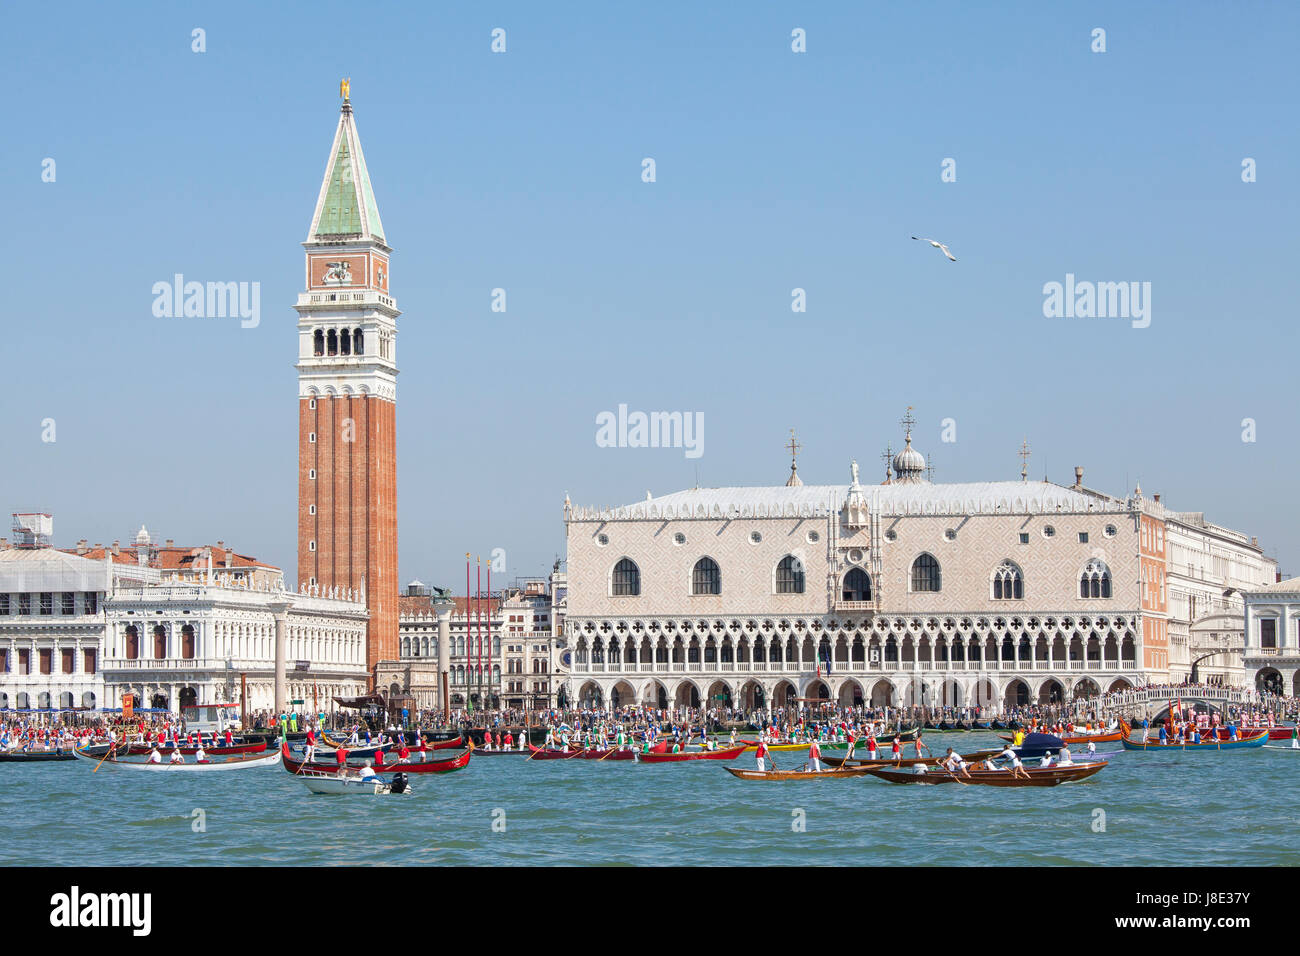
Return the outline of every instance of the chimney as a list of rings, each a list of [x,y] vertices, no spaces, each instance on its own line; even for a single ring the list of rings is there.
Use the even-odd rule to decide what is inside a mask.
[[[4,549],[8,547],[8,542],[6,538],[0,538],[0,549]]]
[[[1153,497],[1156,504],[1159,504],[1161,499],[1161,493],[1155,493]]]
[[[218,549],[224,550],[224,541],[219,540],[215,543]]]
[[[103,547],[102,543],[95,543],[94,548],[96,550],[101,550]]]
[[[114,555],[118,555],[120,551],[120,542],[117,540],[115,540],[112,545],[111,550]]]
[[[1075,489],[1077,490],[1082,488],[1083,473],[1083,466],[1075,466],[1074,473],[1075,471]]]
[[[174,539],[165,539],[165,547],[169,549],[174,547]]]
[[[224,566],[228,568],[232,567],[232,555],[230,551],[224,551]]]
[[[84,555],[87,551],[87,539],[79,539],[77,546],[77,553],[80,555]]]

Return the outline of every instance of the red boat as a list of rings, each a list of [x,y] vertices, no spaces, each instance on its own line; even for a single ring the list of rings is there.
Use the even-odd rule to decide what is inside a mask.
[[[747,749],[745,745],[739,745],[734,747],[712,751],[701,751],[670,753],[642,753],[636,755],[638,760],[645,763],[667,763],[700,760],[732,760],[739,756]]]
[[[578,750],[546,749],[536,747],[530,744],[529,747],[530,753],[529,760],[540,760],[571,759],[579,756],[583,752]]]
[[[220,746],[204,748],[205,753],[210,756],[221,756],[244,755],[264,752],[267,748],[265,741],[255,743],[239,744],[228,747]],[[134,744],[129,747],[129,755],[142,755],[146,756],[151,753],[153,745],[145,744]],[[184,745],[179,748],[181,755],[193,755],[197,753],[197,748]],[[169,745],[157,748],[161,754],[170,754],[173,748]]]
[[[373,770],[379,775],[398,772],[411,773],[438,773],[459,770],[469,763],[473,747],[459,754],[445,759],[432,758],[429,751],[411,751],[412,757],[406,762],[387,762],[373,765]],[[338,768],[336,763],[313,762],[309,763],[294,759],[287,744],[281,744],[282,764],[287,771],[295,773],[302,768],[330,773],[336,772]]]

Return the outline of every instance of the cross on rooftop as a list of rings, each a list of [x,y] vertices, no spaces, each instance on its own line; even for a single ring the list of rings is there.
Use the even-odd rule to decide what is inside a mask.
[[[797,459],[797,452],[801,449],[802,445],[796,442],[794,429],[790,429],[790,441],[784,447],[790,451],[792,456],[792,466]]]
[[[1027,464],[1031,454],[1027,438],[1022,442],[1022,446],[1018,454],[1022,459],[1022,466],[1021,473],[1022,481],[1027,480]]]
[[[910,441],[910,435],[913,427],[916,421],[912,414],[913,406],[908,406],[905,414],[900,421],[900,425],[904,426],[907,440]]]

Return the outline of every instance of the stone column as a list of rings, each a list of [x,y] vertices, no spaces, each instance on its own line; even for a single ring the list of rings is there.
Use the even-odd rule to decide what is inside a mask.
[[[436,699],[441,705],[445,715],[450,712],[450,660],[451,654],[450,619],[455,603],[449,599],[440,599],[434,603],[438,629],[437,643],[438,649],[438,683]]]
[[[273,614],[274,624],[274,710],[276,715],[287,710],[287,688],[286,633],[287,611],[291,604],[286,601],[277,601],[268,605]]]

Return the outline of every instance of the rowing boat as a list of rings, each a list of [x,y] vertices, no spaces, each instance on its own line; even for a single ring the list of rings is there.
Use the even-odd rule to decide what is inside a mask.
[[[156,763],[115,759],[102,760],[98,757],[79,749],[74,752],[76,756],[100,766],[156,772],[200,772],[245,769],[273,765],[281,761],[281,753],[277,751],[266,754],[241,755],[211,760],[201,763],[182,762],[174,763],[169,761]]]
[[[255,743],[240,744],[227,747],[221,746],[202,749],[209,757],[216,756],[232,756],[265,752],[268,748],[265,740]],[[154,745],[142,744],[134,744],[129,746],[129,755],[134,756],[148,756],[151,752]],[[198,748],[184,745],[179,748],[181,755],[191,756],[196,755]],[[157,747],[161,754],[168,755],[174,748],[170,745]]]
[[[725,767],[726,771],[739,778],[749,780],[800,780],[857,777],[867,774],[870,768],[853,767],[849,768],[825,769],[819,771],[805,770],[792,770],[788,771],[776,770],[762,771],[729,767]]]
[[[1102,734],[1061,736],[1059,739],[1068,746],[1085,745],[1089,742],[1101,743],[1106,742],[1118,742],[1128,735],[1122,729]],[[1014,740],[1013,735],[999,734],[1000,739],[1010,742]]]
[[[1219,751],[1260,748],[1268,741],[1268,732],[1262,731],[1255,735],[1234,741],[1211,740],[1196,744],[1171,743],[1162,745],[1157,738],[1148,738],[1144,741],[1135,741],[1124,738],[1121,742],[1125,750],[1150,753],[1155,752]]]
[[[76,759],[71,750],[29,751],[14,750],[16,751],[0,751],[0,762],[27,763],[66,761],[72,761]]]
[[[866,768],[869,774],[892,783],[909,784],[943,784],[952,783],[1007,787],[1030,786],[1055,786],[1062,783],[1078,781],[1094,775],[1108,765],[1105,761],[1046,768],[1025,768],[1030,778],[1016,775],[1010,770],[971,770],[969,777],[939,768],[929,769],[923,774],[907,771],[900,771],[883,768]]]
[[[912,767],[922,763],[931,763],[942,758],[933,756],[921,758],[905,758],[897,760],[879,758],[875,760],[867,758],[846,758],[830,756],[824,756],[821,761],[834,767],[847,765],[853,767]],[[962,759],[970,763],[997,755],[1003,751],[996,749],[990,749],[973,752],[966,755],[962,755]]]
[[[468,764],[473,747],[460,753],[440,760],[431,758],[428,751],[413,751],[411,759],[406,762],[386,763],[372,767],[376,774],[404,773],[438,773],[459,770]],[[316,770],[331,773],[338,771],[336,765],[316,762],[308,763],[293,758],[287,743],[281,745],[284,769],[295,774],[299,769]]]
[[[703,760],[733,760],[745,751],[746,747],[739,745],[735,747],[713,751],[700,751],[669,753],[636,753],[636,760],[645,763],[670,763]]]

